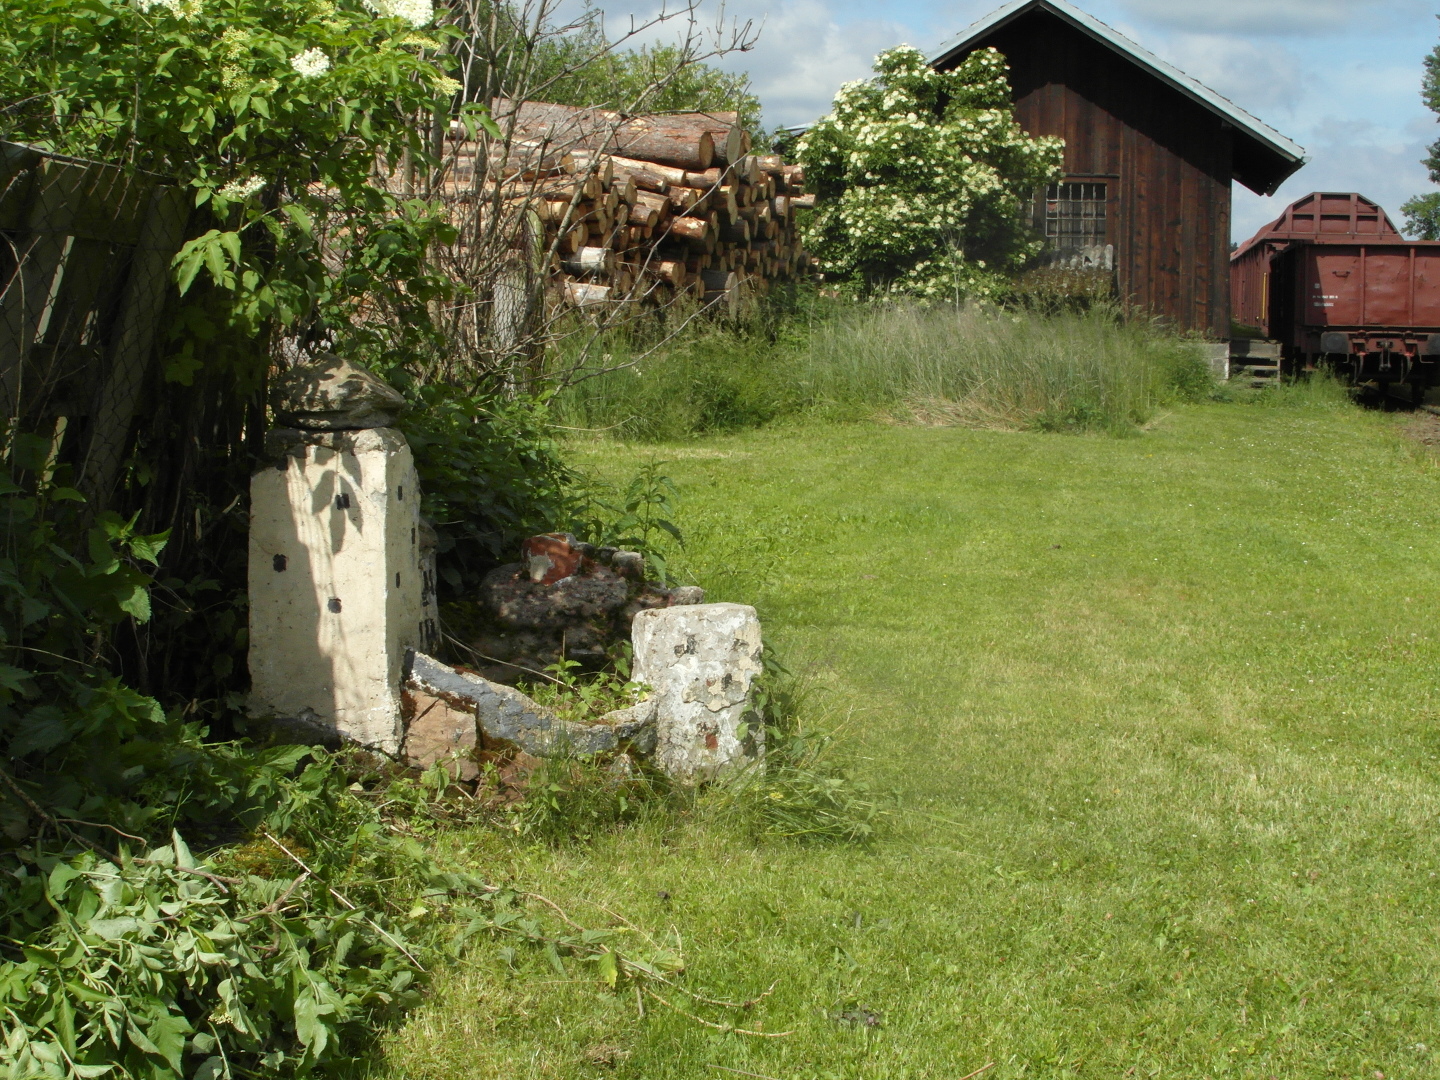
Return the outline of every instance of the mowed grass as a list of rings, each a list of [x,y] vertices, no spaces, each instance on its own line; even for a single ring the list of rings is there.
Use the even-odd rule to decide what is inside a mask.
[[[766,430],[675,448],[580,447],[592,468],[619,477],[658,453],[684,490],[685,565],[715,598],[755,602],[776,647],[812,684],[805,723],[841,732],[861,775],[896,794],[884,834],[870,849],[752,842],[701,808],[581,845],[545,850],[480,830],[443,839],[449,859],[546,894],[592,926],[631,922],[684,950],[692,990],[740,1000],[777,984],[773,995],[744,1015],[698,1006],[705,1018],[794,1034],[770,1039],[711,1030],[648,999],[642,1019],[632,989],[612,995],[585,964],[571,962],[566,979],[523,949],[512,968],[488,942],[438,977],[435,998],[382,1040],[377,1078],[549,1077],[955,1080],[992,1061],[987,1077],[1432,1077],[1440,1075],[1440,643],[1440,473],[1389,417],[1323,404],[1282,408],[1221,404],[1181,407],[1135,438],[861,425]],[[836,1021],[845,1010],[877,1014],[879,1027]]]

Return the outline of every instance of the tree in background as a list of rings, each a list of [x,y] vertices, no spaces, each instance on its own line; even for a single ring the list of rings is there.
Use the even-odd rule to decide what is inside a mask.
[[[688,59],[683,48],[673,45],[647,46],[620,51],[609,48],[599,25],[592,21],[582,31],[545,43],[540,54],[540,81],[544,83],[547,72],[563,72],[547,89],[545,99],[563,104],[598,107],[629,113],[685,111],[733,111],[739,114],[739,121],[759,144],[764,135],[761,125],[761,105],[745,73],[730,74],[713,65]],[[596,57],[591,63],[578,63],[583,57]]]
[[[890,292],[949,299],[995,295],[1037,250],[1038,243],[1025,221],[1024,210],[1040,186],[1059,177],[1064,143],[1054,138],[1029,138],[1014,120],[1004,58],[995,49],[978,50],[952,72],[936,72],[918,49],[902,45],[876,57],[874,78],[846,83],[834,99],[833,109],[802,137],[796,150],[820,204],[806,231],[807,246],[819,256],[828,279],[847,283],[867,293]]]
[[[1404,230],[1413,237],[1423,240],[1440,240],[1440,191],[1414,196],[1400,207],[1404,218]],[[1422,102],[1433,112],[1440,114],[1440,46],[1427,55],[1421,90]],[[1430,180],[1440,185],[1440,140],[1431,145],[1429,155],[1422,161],[1427,167]]]

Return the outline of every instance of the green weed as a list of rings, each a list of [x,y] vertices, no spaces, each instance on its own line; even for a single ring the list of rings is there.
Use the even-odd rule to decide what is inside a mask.
[[[525,839],[560,845],[592,841],[600,834],[638,821],[662,802],[668,789],[663,778],[627,758],[620,761],[602,762],[566,757],[543,758],[529,777],[524,799],[513,812],[512,824],[516,833]]]

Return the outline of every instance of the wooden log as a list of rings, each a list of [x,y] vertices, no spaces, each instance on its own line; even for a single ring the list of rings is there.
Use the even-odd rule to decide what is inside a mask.
[[[641,227],[654,227],[660,219],[660,213],[658,209],[644,203],[639,202],[629,210],[629,223]]]
[[[790,197],[783,195],[776,195],[771,200],[770,204],[773,216],[782,219],[788,219],[790,215]]]
[[[785,164],[782,156],[778,154],[751,155],[759,168],[765,173],[770,176],[783,179]]]
[[[492,115],[502,130],[515,130],[527,139],[565,150],[579,148],[688,169],[704,170],[714,161],[715,142],[706,124],[686,114],[625,118],[611,111],[530,101],[520,102],[496,98],[492,103]]]
[[[572,304],[578,307],[593,306],[603,304],[610,300],[612,291],[611,286],[577,281],[569,281],[564,284],[564,296]]]
[[[747,244],[752,237],[750,223],[742,218],[736,218],[732,223],[722,226],[720,233],[721,241],[738,244]]]
[[[653,212],[656,219],[652,224],[669,217],[672,212],[672,204],[668,196],[663,196],[652,192],[642,191],[637,193],[635,205],[636,210],[643,207]]]
[[[783,176],[786,186],[798,193],[803,191],[805,181],[804,166],[796,164],[783,167]]]
[[[577,150],[571,152],[572,167],[570,171],[577,175],[594,175],[599,179],[603,189],[609,190],[614,179],[615,171],[612,159],[607,155],[589,150]]]
[[[683,261],[662,259],[654,261],[650,264],[649,270],[654,276],[675,286],[683,286],[688,278],[688,273],[686,265]]]
[[[612,157],[614,168],[618,171],[634,174],[647,173],[660,178],[669,185],[685,185],[686,169],[616,155]],[[659,190],[654,187],[647,190]]]
[[[494,98],[491,103],[491,115],[501,130],[519,132],[525,138],[564,148],[577,147],[596,149],[610,138],[616,126],[624,121],[620,114],[604,110],[542,102]]]
[[[794,196],[790,200],[790,205],[792,209],[801,210],[811,210],[815,208],[816,204],[816,197],[814,193]]]
[[[607,248],[596,246],[585,246],[575,253],[564,258],[561,263],[569,272],[582,275],[607,275],[612,272],[614,260],[613,252]]]
[[[683,186],[673,186],[669,193],[669,199],[674,213],[684,213],[697,205],[703,199],[703,193],[696,189]]]
[[[569,229],[559,245],[560,252],[564,255],[571,255],[581,250],[588,240],[589,234],[589,226],[582,222],[578,222]]]
[[[682,182],[687,186],[693,187],[704,191],[719,185],[728,178],[728,169],[717,167],[697,172],[687,172]]]
[[[702,271],[701,278],[705,288],[702,300],[708,306],[714,305],[725,308],[733,315],[738,308],[740,297],[740,283],[737,274],[708,270]]]
[[[748,150],[748,137],[738,122],[738,113],[731,111],[716,111],[668,114],[667,118],[673,123],[686,122],[711,135],[714,148],[714,160],[722,164],[728,164],[736,161]]]
[[[689,241],[704,241],[709,233],[709,219],[702,217],[685,217],[674,217],[669,224],[669,230],[673,235]]]
[[[669,114],[632,118],[617,126],[610,148],[617,155],[639,160],[697,170],[708,169],[715,157],[715,142],[711,133],[702,126],[687,119]]]
[[[533,208],[540,217],[543,223],[557,225],[563,222],[566,216],[571,210],[571,204],[569,200],[543,198],[533,203]]]
[[[620,202],[629,205],[634,205],[639,189],[632,174],[616,174],[611,184],[610,192],[616,195]]]
[[[746,154],[737,161],[734,166],[735,176],[743,183],[753,185],[760,184],[762,177],[762,171],[754,156]]]

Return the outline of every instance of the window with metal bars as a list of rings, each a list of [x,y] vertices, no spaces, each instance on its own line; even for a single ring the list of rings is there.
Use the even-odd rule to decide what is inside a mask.
[[[1050,247],[1056,251],[1105,245],[1106,239],[1106,217],[1107,183],[1086,181],[1052,183],[1047,186],[1041,208],[1041,221],[1037,222]]]

